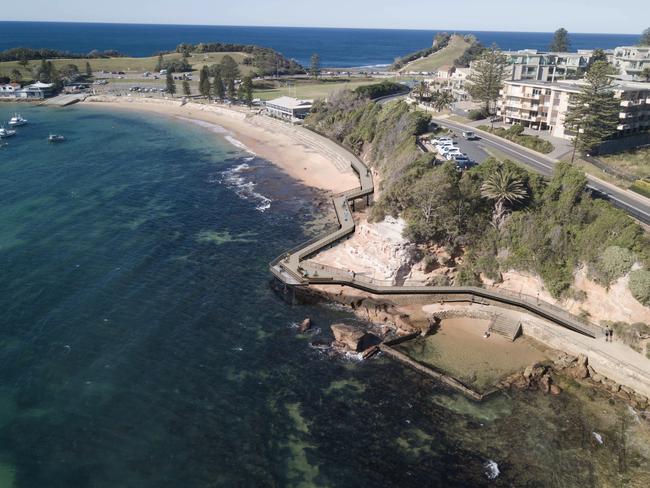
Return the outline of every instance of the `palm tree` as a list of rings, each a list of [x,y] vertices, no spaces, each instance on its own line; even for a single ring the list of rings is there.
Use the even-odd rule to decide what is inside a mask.
[[[507,215],[508,207],[512,206],[525,200],[528,194],[526,189],[520,178],[509,169],[499,168],[497,171],[489,175],[483,183],[481,187],[481,193],[483,197],[494,201],[494,209],[493,213],[492,224],[495,228],[500,229]]]
[[[434,108],[438,111],[441,111],[449,108],[454,101],[454,97],[450,91],[444,90],[446,91],[437,91],[433,104]]]
[[[414,92],[417,98],[421,101],[429,95],[429,88],[427,84],[423,81],[422,81],[415,87]]]

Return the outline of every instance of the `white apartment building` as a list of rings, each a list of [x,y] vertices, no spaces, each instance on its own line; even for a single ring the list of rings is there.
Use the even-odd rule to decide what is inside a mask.
[[[513,124],[517,123],[533,129],[547,131],[556,137],[569,139],[574,135],[564,125],[566,115],[572,97],[580,92],[582,81],[562,81],[554,83],[539,81],[506,81],[501,92],[501,99],[498,105],[497,115],[501,117],[504,123]],[[619,137],[650,131],[650,83],[628,82],[617,80],[613,84],[614,95],[620,102],[619,123],[617,127]]]
[[[624,78],[631,79],[644,79],[641,75],[643,69],[650,68],[650,46],[623,46],[615,48],[612,62],[619,71],[620,75]]]
[[[503,51],[511,68],[507,78],[514,81],[523,80],[532,80],[553,82],[559,80],[578,76],[588,68],[593,54],[593,50],[578,50],[577,52],[553,53],[529,49],[515,51]]]

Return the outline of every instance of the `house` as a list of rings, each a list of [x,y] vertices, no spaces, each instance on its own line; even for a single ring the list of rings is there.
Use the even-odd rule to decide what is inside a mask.
[[[16,83],[9,83],[7,84],[0,84],[0,97],[9,98],[16,98],[16,92],[20,90],[21,88],[20,84]]]
[[[301,100],[291,97],[283,96],[266,102],[266,109],[271,116],[292,121],[298,121],[304,119],[309,113],[313,105],[313,100]]]
[[[585,81],[570,80],[554,82],[520,80],[518,81],[506,81],[501,92],[501,98],[498,104],[497,115],[501,117],[504,123],[513,124],[517,123],[533,129],[549,131],[553,136],[570,140],[574,134],[564,125],[565,119],[572,97],[579,93]],[[618,115],[617,138],[650,133],[650,83],[633,82],[614,80],[612,87],[614,97],[620,101],[620,111]]]
[[[451,79],[453,74],[454,73],[456,69],[454,66],[450,65],[443,65],[436,70],[435,74],[436,78],[441,79]]]

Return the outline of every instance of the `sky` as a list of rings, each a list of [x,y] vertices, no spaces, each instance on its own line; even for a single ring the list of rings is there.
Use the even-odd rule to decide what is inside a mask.
[[[637,34],[650,25],[650,4],[649,0],[628,0],[623,3],[609,0],[349,0],[111,0],[102,2],[83,0],[28,0],[3,2],[0,20],[148,23],[220,25],[328,27],[472,30],[552,32],[561,26],[572,32]]]

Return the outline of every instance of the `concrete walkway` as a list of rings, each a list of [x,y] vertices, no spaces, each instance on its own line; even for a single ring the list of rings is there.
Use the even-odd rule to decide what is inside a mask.
[[[424,286],[419,283],[406,283],[399,287],[392,282],[383,282],[343,270],[310,262],[308,258],[324,248],[354,232],[355,225],[349,203],[359,198],[367,198],[369,203],[374,190],[371,172],[358,158],[337,144],[337,152],[343,151],[360,180],[360,187],[334,196],[333,201],[339,225],[338,229],[331,233],[298,246],[280,256],[270,263],[270,270],[279,280],[290,286],[307,286],[311,284],[348,286],[379,295],[432,295],[432,303],[468,303],[493,310],[495,306],[507,309],[512,313],[524,316],[524,333],[560,350],[573,354],[586,354],[595,369],[614,381],[627,386],[640,393],[650,397],[650,360],[623,344],[605,342],[603,329],[574,316],[555,306],[533,297],[474,287],[440,287]],[[324,143],[327,139],[312,132],[311,136]]]

